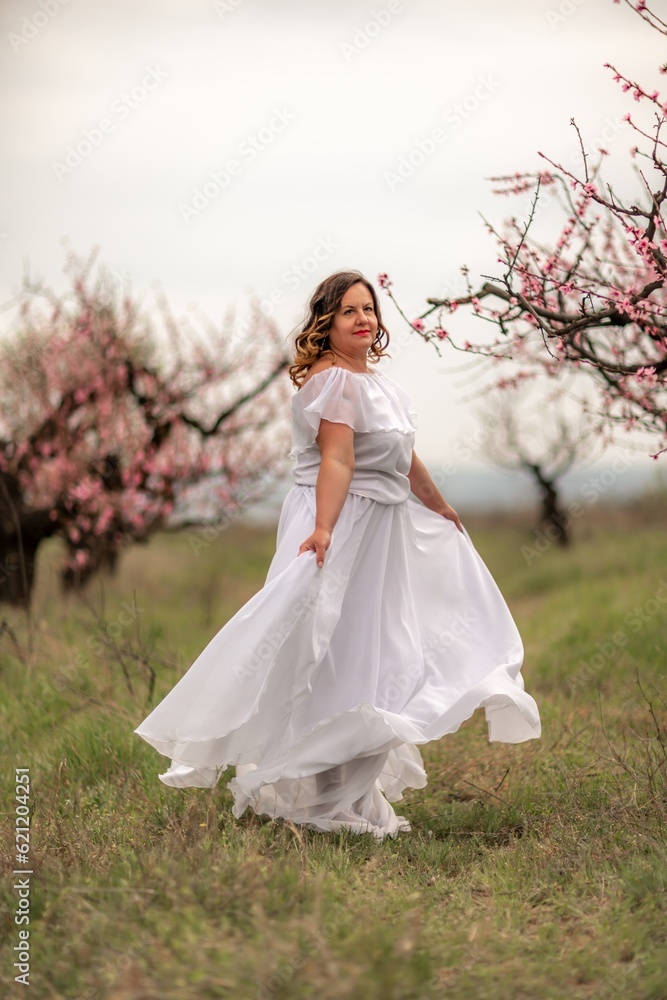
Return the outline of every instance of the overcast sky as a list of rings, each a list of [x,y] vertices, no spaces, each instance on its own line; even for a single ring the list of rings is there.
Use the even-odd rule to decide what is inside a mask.
[[[570,119],[575,117],[587,142],[606,145],[612,154],[609,173],[632,188],[623,153],[634,143],[621,119],[631,105],[602,64],[608,61],[648,84],[660,84],[656,68],[664,58],[664,40],[626,7],[606,0],[378,0],[374,3],[343,0],[136,0],[124,3],[78,0],[3,0],[0,11],[3,155],[0,230],[2,329],[12,327],[12,301],[26,265],[58,289],[65,288],[63,236],[82,254],[99,244],[101,259],[153,309],[156,281],[179,316],[196,304],[218,323],[232,303],[243,316],[250,293],[281,300],[273,312],[286,337],[303,317],[306,302],[318,281],[342,267],[358,268],[375,282],[379,272],[390,273],[398,300],[411,318],[424,311],[426,297],[461,291],[460,266],[467,263],[473,276],[497,271],[495,249],[478,213],[497,223],[516,206],[492,194],[489,176],[544,166],[537,150],[571,165],[578,147]],[[475,425],[477,382],[459,370],[463,356],[447,351],[441,359],[415,338],[384,369],[413,396],[419,416],[417,449],[428,462],[458,461]],[[473,339],[480,328],[473,318],[457,315],[448,325],[460,340]],[[397,339],[406,326],[383,293],[384,320]],[[419,145],[431,153],[405,178],[397,168]],[[435,128],[443,138],[428,146]]]

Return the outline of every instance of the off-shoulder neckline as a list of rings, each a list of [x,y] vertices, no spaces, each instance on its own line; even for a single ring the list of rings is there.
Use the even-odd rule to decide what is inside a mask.
[[[385,377],[383,372],[379,371],[375,372],[372,371],[368,372],[354,372],[350,370],[342,368],[338,366],[333,365],[327,368],[322,369],[310,376],[306,383],[299,387],[298,392],[299,392],[314,378],[321,374],[327,373],[333,370],[340,371],[344,371],[351,375],[366,376],[370,376],[374,377],[381,376]]]

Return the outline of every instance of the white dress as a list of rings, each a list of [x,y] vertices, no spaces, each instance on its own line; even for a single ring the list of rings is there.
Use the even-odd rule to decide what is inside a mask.
[[[292,398],[294,483],[283,503],[277,531],[277,547],[263,588],[222,627],[177,684],[134,731],[172,761],[160,780],[173,787],[214,787],[228,765],[235,765],[236,775],[227,785],[234,797],[233,814],[239,818],[249,805],[256,813],[285,819],[321,830],[369,832],[379,839],[411,828],[391,807],[406,787],[423,788],[427,780],[418,746],[456,731],[478,708],[484,707],[490,741],[519,743],[542,735],[537,702],[523,689],[523,643],[504,599],[467,533],[410,497],[409,471],[417,421],[411,398],[383,372],[357,373],[333,367],[314,374]],[[315,441],[321,418],[350,425],[354,431],[355,468],[351,484],[321,569],[313,551],[296,554],[315,526],[315,486],[321,453]]]

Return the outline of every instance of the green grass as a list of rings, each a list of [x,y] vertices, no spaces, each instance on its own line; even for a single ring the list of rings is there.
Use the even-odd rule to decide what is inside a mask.
[[[489,744],[482,710],[455,733],[422,748],[430,784],[407,794],[397,810],[410,819],[414,832],[378,843],[369,835],[323,834],[248,814],[234,821],[225,775],[215,790],[166,788],[156,777],[166,762],[132,730],[175,683],[218,628],[262,585],[274,549],[275,532],[233,525],[197,552],[188,533],[158,536],[125,554],[116,576],[95,579],[82,596],[62,597],[57,588],[58,541],[43,546],[32,617],[3,608],[8,629],[0,636],[0,730],[3,740],[3,842],[13,843],[13,768],[29,767],[31,779],[31,996],[103,1000],[177,1000],[181,998],[427,1000],[449,997],[500,1000],[575,998],[662,1000],[667,996],[667,829],[665,645],[667,604],[655,597],[667,575],[667,538],[660,517],[604,511],[600,506],[579,524],[571,550],[550,549],[529,564],[520,550],[532,537],[519,523],[465,519],[472,538],[507,598],[525,642],[524,682],[541,707],[543,738],[518,745]],[[12,981],[15,943],[13,853],[2,862],[0,975],[7,996],[24,995]],[[646,620],[631,625],[637,607]]]

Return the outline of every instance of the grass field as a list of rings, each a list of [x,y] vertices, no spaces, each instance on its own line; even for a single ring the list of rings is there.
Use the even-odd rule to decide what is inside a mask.
[[[196,553],[188,532],[161,535],[125,553],[117,576],[96,579],[81,596],[62,597],[57,588],[58,541],[43,546],[32,616],[0,608],[6,626],[0,637],[1,728],[3,743],[3,853],[1,995],[98,1000],[178,1000],[182,998],[415,1000],[552,1000],[556,998],[667,999],[667,681],[667,505],[664,500],[630,510],[590,509],[575,525],[576,544],[563,552],[553,545],[530,560],[521,549],[535,539],[520,518],[463,518],[475,544],[502,589],[525,641],[525,687],[539,702],[543,738],[518,745],[490,744],[481,709],[456,732],[422,749],[430,784],[406,795],[397,811],[409,817],[414,832],[378,843],[370,835],[324,834],[249,815],[233,820],[225,775],[215,790],[166,788],[156,777],[168,761],[132,732],[222,625],[261,585],[274,549],[275,532],[233,525]],[[13,983],[19,936],[14,848],[14,768],[27,768],[30,781],[30,988]]]

